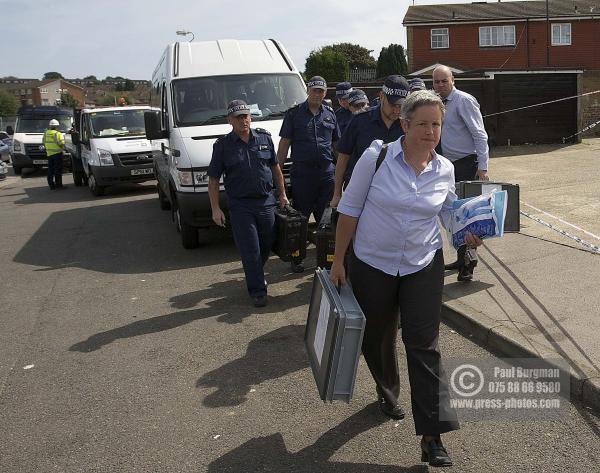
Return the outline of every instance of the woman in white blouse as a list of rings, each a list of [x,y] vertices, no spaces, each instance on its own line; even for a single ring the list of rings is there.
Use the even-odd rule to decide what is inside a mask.
[[[380,407],[385,414],[396,419],[404,418],[404,413],[398,402],[400,388],[396,349],[399,313],[401,318],[402,339],[406,349],[414,423],[417,435],[421,435],[422,460],[433,466],[451,466],[452,462],[442,443],[440,434],[460,428],[455,413],[450,407],[447,386],[442,372],[438,342],[444,271],[444,264],[438,218],[445,224],[449,220],[452,203],[456,199],[453,166],[448,160],[434,151],[440,137],[445,105],[434,92],[422,90],[409,95],[402,105],[402,125],[405,135],[382,150],[382,141],[374,141],[358,161],[351,180],[338,206],[339,218],[337,224],[335,254],[329,278],[336,284],[345,284],[344,254],[352,240],[354,255],[349,262],[349,273],[355,295],[367,319],[362,349],[365,359],[374,378]],[[466,243],[474,248],[483,242],[468,233]],[[381,152],[384,160],[376,165]]]

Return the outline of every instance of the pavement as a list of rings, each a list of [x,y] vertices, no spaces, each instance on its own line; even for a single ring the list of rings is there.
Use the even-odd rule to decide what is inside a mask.
[[[578,242],[521,214],[521,229],[519,233],[507,234],[501,239],[488,240],[478,252],[480,260],[472,283],[457,282],[455,271],[447,273],[444,294],[443,318],[445,322],[485,347],[507,357],[536,358],[565,361],[571,369],[571,397],[600,413],[600,344],[597,337],[600,332],[600,257]],[[600,246],[600,168],[600,139],[591,139],[575,145],[561,146],[524,146],[494,149],[489,169],[492,181],[520,184],[521,210],[591,244]],[[447,245],[444,250],[446,261],[452,261],[454,253]]]

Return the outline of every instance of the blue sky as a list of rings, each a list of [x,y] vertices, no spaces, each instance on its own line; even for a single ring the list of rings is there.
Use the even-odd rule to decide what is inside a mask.
[[[0,0],[3,60],[0,66],[0,77],[11,75],[30,78],[41,78],[46,71],[58,71],[68,78],[81,78],[87,75],[95,75],[99,78],[118,75],[135,79],[149,79],[166,44],[184,39],[174,33],[178,30],[194,31],[195,40],[276,38],[282,42],[300,70],[304,70],[305,60],[310,51],[324,45],[342,42],[356,43],[373,50],[375,59],[382,47],[393,43],[406,44],[406,34],[401,22],[412,0],[304,0],[297,2],[282,0],[255,0],[246,2],[229,0],[106,0],[100,1],[82,0]],[[416,5],[472,3],[464,0],[415,0]]]

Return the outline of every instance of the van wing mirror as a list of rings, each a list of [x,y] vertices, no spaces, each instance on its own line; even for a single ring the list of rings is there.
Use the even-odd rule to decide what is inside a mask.
[[[14,128],[10,125],[6,127],[6,130],[7,134],[11,136],[14,135]]]
[[[149,140],[155,140],[169,137],[166,131],[161,130],[160,121],[160,111],[151,110],[144,113],[145,130],[146,138]]]

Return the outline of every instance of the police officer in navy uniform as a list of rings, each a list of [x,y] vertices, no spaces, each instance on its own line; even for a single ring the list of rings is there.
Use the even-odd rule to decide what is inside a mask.
[[[275,232],[275,221],[274,212],[277,201],[274,192],[274,183],[277,190],[279,203],[283,207],[289,203],[284,188],[284,179],[276,158],[274,147],[269,131],[259,128],[251,129],[250,107],[243,100],[234,100],[228,104],[227,115],[228,123],[234,128],[230,133],[218,139],[213,146],[213,155],[208,169],[209,181],[208,190],[212,212],[212,219],[218,226],[225,226],[226,218],[219,204],[219,180],[224,173],[224,186],[228,198],[229,210],[234,238],[241,255],[248,291],[255,307],[264,307],[267,303],[267,286],[264,276],[264,265],[268,259]]]
[[[334,171],[332,143],[339,139],[340,133],[335,114],[331,108],[323,104],[327,86],[326,82],[321,76],[314,76],[307,82],[308,96],[306,101],[289,109],[284,118],[280,132],[281,137],[277,154],[277,158],[282,168],[291,145],[292,166],[290,175],[291,180],[293,207],[308,218],[312,214],[318,223],[332,196],[334,187]],[[291,263],[293,272],[302,272],[304,269],[299,258],[294,258]]]
[[[343,135],[345,128],[352,117],[352,113],[349,106],[349,96],[353,89],[350,82],[341,82],[336,85],[336,98],[338,101],[340,107],[335,112],[338,125],[341,134]]]
[[[400,120],[401,105],[409,92],[409,85],[406,79],[399,75],[390,75],[385,80],[383,87],[379,94],[379,105],[367,109],[354,115],[341,139],[337,146],[338,153],[335,174],[335,188],[333,197],[330,206],[336,208],[343,191],[350,179],[352,172],[357,161],[374,140],[381,140],[385,143],[393,142],[404,134],[401,127]]]

